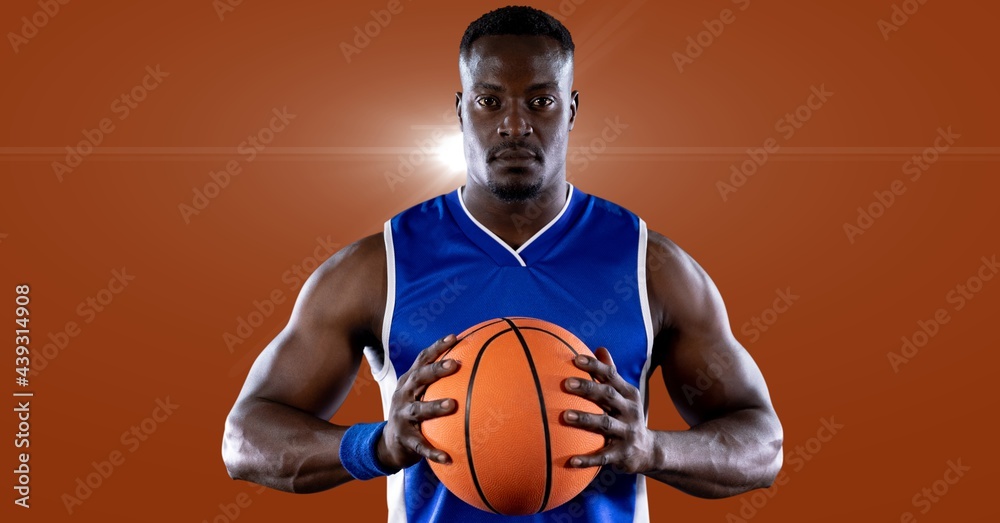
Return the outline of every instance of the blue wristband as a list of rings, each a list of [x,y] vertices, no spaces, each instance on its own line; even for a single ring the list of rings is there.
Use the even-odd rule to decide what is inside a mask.
[[[366,480],[382,476],[389,476],[397,471],[384,468],[377,458],[377,445],[387,421],[382,422],[356,424],[348,428],[342,437],[339,449],[339,457],[342,465],[355,479]]]

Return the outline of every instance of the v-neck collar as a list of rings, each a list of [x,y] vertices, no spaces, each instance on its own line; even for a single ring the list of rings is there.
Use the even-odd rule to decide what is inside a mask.
[[[557,215],[516,250],[477,220],[466,207],[463,196],[464,185],[445,196],[450,211],[465,234],[500,265],[525,267],[540,258],[551,246],[553,242],[569,224],[570,210],[583,195],[571,183],[567,182],[568,192],[564,205]]]

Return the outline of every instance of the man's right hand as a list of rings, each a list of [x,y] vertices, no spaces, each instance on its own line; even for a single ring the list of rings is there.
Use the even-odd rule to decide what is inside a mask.
[[[409,370],[399,378],[396,389],[391,400],[388,419],[377,447],[377,458],[387,469],[398,470],[411,466],[424,458],[443,464],[450,464],[450,458],[444,451],[434,448],[423,436],[420,426],[422,421],[447,415],[455,411],[457,404],[454,399],[444,399],[431,402],[420,401],[427,387],[434,382],[457,371],[460,363],[452,359],[436,360],[456,343],[456,336],[449,334],[421,352]]]

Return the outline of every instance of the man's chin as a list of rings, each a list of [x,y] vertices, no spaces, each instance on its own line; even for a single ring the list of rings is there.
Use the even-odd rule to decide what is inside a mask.
[[[513,167],[506,169],[503,174],[489,176],[488,187],[491,193],[500,200],[507,203],[518,203],[533,200],[540,194],[543,183],[542,177],[524,168]]]

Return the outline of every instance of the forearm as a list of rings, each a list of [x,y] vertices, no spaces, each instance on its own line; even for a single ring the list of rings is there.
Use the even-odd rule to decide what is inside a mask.
[[[770,486],[782,464],[782,433],[780,424],[773,412],[757,409],[746,409],[703,423],[685,431],[654,431],[654,448],[652,462],[645,475],[669,484],[689,494],[706,498],[716,498],[732,496],[757,488]]]
[[[237,406],[227,419],[223,443],[223,457],[230,476],[287,492],[308,493],[331,489],[354,478],[342,466],[339,456],[340,441],[347,427],[335,425],[288,406],[264,400],[252,400]]]

